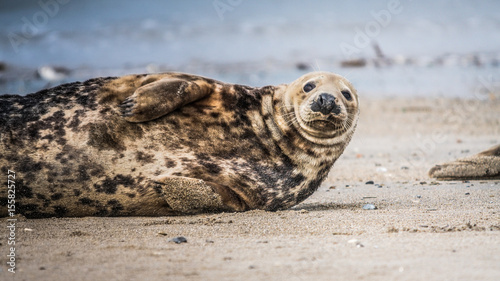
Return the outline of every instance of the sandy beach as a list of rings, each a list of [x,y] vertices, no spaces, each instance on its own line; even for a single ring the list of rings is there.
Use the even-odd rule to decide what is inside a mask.
[[[500,142],[500,101],[496,99],[484,100],[399,98],[366,100],[361,97],[361,115],[357,131],[350,145],[331,171],[328,179],[314,195],[292,209],[275,212],[257,211],[172,217],[90,218],[16,219],[16,274],[8,272],[7,220],[3,217],[0,231],[0,280],[282,280],[500,280],[500,180],[476,181],[436,181],[427,176],[427,171],[435,164],[474,154]],[[182,235],[188,242],[177,244],[170,241]],[[367,203],[376,206],[375,210],[362,209]]]

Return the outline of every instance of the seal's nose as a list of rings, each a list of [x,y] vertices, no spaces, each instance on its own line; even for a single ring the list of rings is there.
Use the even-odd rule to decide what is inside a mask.
[[[335,103],[336,98],[332,95],[325,93],[321,93],[317,98],[312,104],[310,109],[314,112],[320,112],[325,115],[332,113],[332,112],[336,114],[340,113],[340,109],[336,102]]]

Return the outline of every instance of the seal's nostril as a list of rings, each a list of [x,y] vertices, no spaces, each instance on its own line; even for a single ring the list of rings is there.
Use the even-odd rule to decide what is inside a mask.
[[[336,113],[338,108],[337,104],[335,102],[336,98],[332,95],[325,93],[321,93],[313,103],[311,106],[311,110],[315,112],[321,112],[321,113],[326,115],[330,113]]]
[[[325,103],[324,98],[323,99],[322,95],[320,95],[317,100],[317,103],[321,106]]]
[[[321,110],[321,107],[318,101],[316,100],[317,101],[313,101],[313,103],[311,105],[311,109],[313,112],[317,112]]]
[[[322,105],[329,105],[333,103],[334,103],[336,98],[332,95],[325,93],[321,93],[318,98],[318,102]]]

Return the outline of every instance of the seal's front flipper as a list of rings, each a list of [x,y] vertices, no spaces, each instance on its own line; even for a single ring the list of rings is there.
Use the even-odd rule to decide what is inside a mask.
[[[455,161],[434,166],[429,172],[429,176],[435,178],[443,180],[455,180],[478,179],[493,179],[500,178],[500,145],[499,145],[487,150],[473,156],[461,159]]]
[[[206,96],[210,93],[207,86],[207,82],[203,80],[197,81],[187,81],[179,78],[167,77],[147,84],[136,89],[132,95],[125,99],[120,106],[122,114],[128,122],[144,122],[156,119],[169,113],[187,104],[200,99]]]
[[[245,204],[241,202],[235,194],[227,188],[214,183],[206,182],[199,179],[185,177],[167,176],[160,177],[152,181],[161,192],[164,198],[172,209],[179,212],[191,214],[205,212],[239,211],[243,211],[247,209]]]
[[[478,155],[483,156],[493,156],[500,157],[500,144],[489,149],[478,154]]]

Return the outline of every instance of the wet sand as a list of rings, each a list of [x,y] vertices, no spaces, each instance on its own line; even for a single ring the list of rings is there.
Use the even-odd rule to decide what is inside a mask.
[[[351,144],[332,170],[328,179],[315,194],[299,205],[289,210],[274,212],[257,211],[189,216],[147,218],[143,217],[121,218],[60,218],[32,220],[18,218],[16,225],[16,274],[8,273],[7,258],[8,253],[6,219],[1,217],[0,238],[0,280],[309,280],[500,280],[500,180],[443,182],[430,179],[426,173],[433,165],[480,152],[500,142],[500,100],[412,99],[362,100],[359,125]],[[168,241],[179,236],[186,237],[187,243],[176,244]],[[364,204],[374,204],[375,210],[363,210]]]

